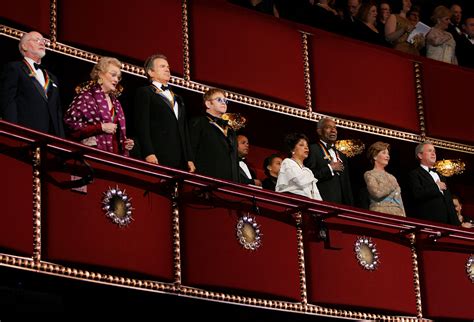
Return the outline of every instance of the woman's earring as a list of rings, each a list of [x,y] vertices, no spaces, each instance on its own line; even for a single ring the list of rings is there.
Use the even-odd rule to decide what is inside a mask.
[[[295,154],[294,150],[293,152],[292,150],[292,154]]]
[[[98,84],[101,85],[103,84],[103,80],[99,77],[97,81]]]

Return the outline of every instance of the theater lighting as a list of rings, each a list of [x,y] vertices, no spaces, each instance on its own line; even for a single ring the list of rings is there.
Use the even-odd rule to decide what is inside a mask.
[[[465,169],[465,162],[459,159],[455,160],[451,159],[448,159],[444,160],[440,160],[436,162],[434,166],[439,173],[446,177],[450,177],[454,175],[461,174]]]
[[[348,157],[353,157],[363,152],[365,148],[365,145],[361,140],[357,139],[353,139],[349,140],[339,140],[335,143],[337,150],[338,150]]]

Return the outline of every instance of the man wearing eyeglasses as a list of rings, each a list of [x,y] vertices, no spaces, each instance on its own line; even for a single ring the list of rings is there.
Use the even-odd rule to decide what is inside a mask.
[[[206,111],[205,115],[193,119],[190,124],[190,133],[193,151],[195,157],[196,171],[201,174],[231,181],[239,182],[239,177],[238,148],[235,132],[222,117],[227,112],[227,100],[223,91],[219,89],[211,88],[204,94],[203,99]]]
[[[145,71],[150,83],[148,86],[137,89],[134,108],[135,116],[135,127],[142,157],[148,162],[190,171],[191,173],[195,171],[193,156],[190,143],[188,123],[186,115],[186,110],[182,98],[173,92],[168,83],[171,77],[169,64],[166,56],[160,54],[156,54],[149,57],[145,62]]]
[[[41,64],[41,60],[46,54],[46,45],[50,42],[35,31],[24,34],[19,43],[19,50],[23,57],[22,61],[8,63],[5,67],[4,71],[0,80],[0,115],[4,120],[40,131],[55,135],[60,137],[64,137],[64,131],[62,113],[60,102],[58,84],[56,77],[44,68]]]

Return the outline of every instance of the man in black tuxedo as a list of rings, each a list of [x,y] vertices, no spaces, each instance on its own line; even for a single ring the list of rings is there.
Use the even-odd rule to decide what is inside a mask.
[[[316,143],[310,145],[309,157],[305,161],[305,165],[312,170],[313,174],[318,180],[317,185],[323,200],[348,205],[354,205],[353,196],[350,181],[348,167],[348,161],[346,156],[335,148],[335,143],[337,139],[337,130],[335,122],[329,118],[322,118],[318,123],[317,130],[320,140]]]
[[[249,184],[258,186],[262,186],[262,182],[257,178],[254,170],[250,168],[246,161],[246,159],[249,153],[249,147],[250,149],[249,141],[247,136],[243,134],[238,134],[237,137],[239,163],[240,182],[244,184]]]
[[[35,31],[24,34],[19,43],[19,49],[24,58],[22,61],[8,63],[0,80],[0,115],[4,120],[40,131],[55,135],[60,137],[64,137],[64,130],[62,112],[59,94],[58,83],[56,77],[44,68],[41,64],[41,60],[46,54],[45,46],[48,41],[39,33]]]
[[[160,54],[156,54],[148,58],[145,62],[145,71],[147,76],[151,83],[150,85],[137,89],[135,99],[134,111],[135,129],[141,152],[142,157],[148,162],[190,171],[195,172],[194,160],[191,148],[188,125],[184,103],[181,97],[177,95],[169,88],[168,83],[171,77],[169,65],[166,56]]]
[[[455,37],[456,43],[456,54],[458,61],[459,65],[465,67],[474,68],[474,16],[471,15],[466,17],[463,21],[462,25],[463,33],[457,37]]]
[[[413,211],[412,216],[418,218],[447,224],[460,225],[453,203],[451,194],[445,182],[445,178],[436,172],[433,168],[436,161],[436,152],[434,147],[430,142],[426,141],[417,145],[415,152],[416,157],[420,163],[420,166],[410,172],[408,180],[408,186],[411,199],[413,203]]]
[[[240,182],[239,177],[239,170],[236,134],[233,128],[229,126],[228,122],[221,117],[227,112],[227,101],[223,90],[213,88],[204,93],[203,99],[206,110],[205,115],[194,118],[190,124],[190,129],[192,145],[196,164],[196,172],[205,175],[236,182]]]

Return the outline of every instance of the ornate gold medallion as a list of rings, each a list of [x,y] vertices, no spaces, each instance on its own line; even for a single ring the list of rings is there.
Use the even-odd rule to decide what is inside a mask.
[[[114,223],[121,227],[128,226],[132,220],[132,211],[131,200],[126,193],[117,187],[115,188],[110,188],[105,192],[102,201],[103,207],[102,207],[107,217]]]
[[[261,245],[262,240],[262,235],[260,229],[260,225],[256,222],[255,218],[248,213],[240,217],[237,223],[236,230],[237,239],[244,248],[252,251],[258,249]]]
[[[380,262],[378,252],[375,245],[370,238],[366,237],[358,237],[355,243],[354,248],[355,253],[357,259],[359,263],[364,269],[373,271],[373,270],[377,269]]]
[[[472,254],[471,254],[467,261],[466,266],[466,271],[468,278],[472,281],[470,282],[474,283],[474,255]]]

